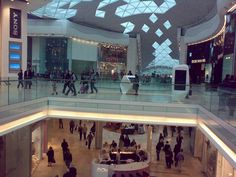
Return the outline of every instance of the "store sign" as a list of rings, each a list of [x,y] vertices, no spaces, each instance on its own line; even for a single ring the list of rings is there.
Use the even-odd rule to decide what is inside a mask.
[[[15,9],[10,8],[10,38],[21,38],[21,10]]]
[[[225,56],[225,60],[231,60],[233,58],[230,56]]]
[[[194,59],[196,60],[192,60],[191,63],[205,63],[206,61],[206,59]]]

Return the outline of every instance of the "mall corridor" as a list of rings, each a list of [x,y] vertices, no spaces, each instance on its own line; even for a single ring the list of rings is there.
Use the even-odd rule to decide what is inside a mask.
[[[65,173],[67,169],[63,160],[62,154],[61,143],[64,138],[65,138],[69,145],[70,150],[72,154],[73,158],[72,166],[77,167],[78,177],[87,177],[91,176],[91,164],[94,159],[99,157],[99,150],[94,148],[94,139],[93,141],[91,150],[88,150],[85,144],[85,140],[81,141],[80,142],[78,132],[74,132],[72,135],[69,131],[69,121],[64,119],[64,129],[58,129],[58,119],[50,119],[48,122],[48,136],[49,146],[54,147],[56,164],[53,165],[53,167],[47,167],[47,158],[44,153],[44,158],[39,164],[37,168],[33,171],[32,177],[48,177],[49,175],[53,177],[57,175],[60,177]],[[167,169],[165,165],[165,161],[164,152],[161,153],[161,158],[160,162],[156,161],[156,156],[155,147],[160,133],[162,132],[163,126],[155,126],[155,130],[153,134],[152,151],[150,167],[150,173],[151,177],[192,177],[190,176],[199,177],[204,177],[200,169],[201,169],[200,163],[198,159],[192,157],[190,150],[189,143],[188,128],[184,128],[184,137],[183,146],[185,159],[182,172],[180,174],[178,171],[173,165],[171,169]],[[109,145],[113,140],[118,141],[120,134],[109,130],[104,128],[103,131],[103,143],[108,141]],[[147,137],[146,133],[141,135],[128,135],[132,141],[133,137],[136,140],[137,144],[141,144],[141,148],[146,146]],[[176,132],[172,138],[170,128],[168,130],[169,136],[164,139],[169,141],[173,149],[175,144]],[[86,122],[89,130],[92,125],[92,122]]]

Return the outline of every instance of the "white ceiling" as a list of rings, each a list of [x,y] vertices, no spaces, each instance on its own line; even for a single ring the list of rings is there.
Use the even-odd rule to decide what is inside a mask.
[[[48,18],[47,15],[51,17],[61,10],[61,14],[65,12],[67,13],[67,17],[72,16],[69,20],[76,23],[96,28],[103,29],[110,31],[122,32],[127,31],[125,28],[126,24],[131,25],[128,31],[131,30],[128,34],[135,37],[137,33],[141,35],[142,63],[142,68],[145,68],[155,60],[163,60],[163,58],[167,58],[167,62],[170,58],[177,59],[179,58],[177,39],[177,28],[195,24],[200,20],[202,20],[215,6],[217,0],[152,0],[154,1],[146,0],[99,0],[82,0],[78,2],[80,0],[56,0],[50,1],[56,3],[47,6],[39,5],[42,4],[47,4],[49,1],[39,0],[32,0],[29,8],[34,10],[43,7],[42,13],[54,8],[54,6],[59,9],[53,13],[46,12],[46,16],[42,16],[42,18]],[[136,8],[136,14],[128,14],[131,16],[119,15],[117,12],[121,11],[126,8],[131,8],[131,10]],[[141,11],[146,13],[137,12],[138,3],[151,3],[147,6],[149,11],[145,10]],[[149,18],[152,14],[156,15],[158,19],[154,24]],[[165,6],[169,5],[166,9],[158,10],[154,9],[154,7],[162,7],[164,3]],[[98,11],[100,15],[104,15],[104,18],[96,17],[95,15]],[[142,28],[144,25],[144,30],[148,30],[148,32],[144,32]],[[60,7],[59,3],[64,3],[64,5]],[[62,15],[54,17],[64,17]],[[172,27],[168,26],[170,23]],[[135,13],[135,10],[131,12]],[[76,12],[74,16],[72,14]],[[165,27],[164,24],[168,25]]]

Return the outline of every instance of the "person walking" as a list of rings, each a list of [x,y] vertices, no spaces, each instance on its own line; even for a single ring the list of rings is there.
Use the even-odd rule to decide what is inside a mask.
[[[91,131],[87,137],[87,139],[86,142],[87,140],[88,149],[90,149],[93,138],[92,132]]]
[[[159,137],[159,141],[162,139],[164,142],[164,137],[162,133],[160,133]]]
[[[70,91],[71,92],[72,92],[73,95],[76,96],[76,91],[74,83],[75,83],[76,79],[76,77],[74,73],[73,72],[69,72],[68,89],[69,88],[65,95],[68,95]]]
[[[70,75],[68,71],[66,69],[65,75],[64,73],[63,78],[64,84],[62,93],[64,94],[67,92],[65,92],[67,87],[69,86],[70,79]]]
[[[69,124],[70,129],[70,133],[73,134],[74,129],[75,125],[75,123],[72,119]]]
[[[163,131],[164,138],[168,136],[168,131],[167,126],[164,126]]]
[[[62,149],[63,153],[63,158],[65,162],[65,154],[68,148],[68,144],[64,138],[63,141],[61,144]]]
[[[52,85],[52,95],[57,95],[58,94],[57,89],[57,77],[55,72],[53,72],[50,74],[50,78]]]
[[[139,83],[139,78],[137,74],[135,74],[135,80],[134,78],[133,88],[135,91],[135,95],[138,95]]]
[[[90,74],[90,86],[91,92],[89,93],[94,93],[93,89],[94,90],[95,90],[97,94],[98,91],[96,87],[95,88],[96,78],[96,74],[93,69],[92,72]]]
[[[173,154],[170,146],[165,152],[166,167],[169,168],[171,168],[171,166],[173,162]]]
[[[179,144],[177,143],[174,148],[174,153],[175,167],[176,167],[178,163],[177,156],[178,152],[179,153],[181,149],[181,144]]]
[[[48,152],[47,151],[48,163],[48,167],[52,166],[52,163],[55,163],[54,155],[54,151],[52,147],[50,145]]]
[[[124,147],[129,147],[130,145],[130,140],[128,135],[127,133],[124,139]]]
[[[84,140],[86,140],[87,131],[87,127],[85,123],[82,129],[83,134],[84,136]]]
[[[63,120],[61,119],[59,119],[59,129],[63,129]]]
[[[173,137],[176,130],[174,129],[177,127],[174,126],[169,127],[171,128],[171,136]]]
[[[28,85],[29,89],[31,89],[32,83],[31,79],[32,81],[32,73],[30,68],[28,68],[24,73],[25,87],[26,90]]]
[[[83,133],[83,128],[80,122],[78,129],[80,140],[81,142]]]
[[[181,149],[179,153],[178,153],[176,157],[177,161],[177,163],[178,171],[181,172],[182,170],[182,164],[184,160],[183,149]]]
[[[160,159],[160,155],[161,149],[164,147],[164,143],[162,138],[157,144],[156,146],[156,150],[157,160],[158,162]]]
[[[124,136],[125,135],[121,134],[119,140],[119,148],[122,149],[123,149],[124,145]]]
[[[71,154],[69,149],[68,148],[65,152],[65,155],[64,160],[66,165],[69,170],[70,166],[70,165],[72,161],[72,154]]]
[[[77,94],[75,86],[75,83],[77,79],[77,77],[73,71],[71,74],[70,80],[72,80],[70,82],[69,89],[66,95],[68,95],[69,91],[71,91],[75,97]]]
[[[22,89],[24,87],[23,84],[23,72],[21,68],[20,71],[18,73],[18,83],[17,88],[21,87],[20,86],[21,84]]]
[[[178,145],[179,143],[181,147],[181,145],[183,140],[183,137],[180,132],[176,138],[176,142]]]

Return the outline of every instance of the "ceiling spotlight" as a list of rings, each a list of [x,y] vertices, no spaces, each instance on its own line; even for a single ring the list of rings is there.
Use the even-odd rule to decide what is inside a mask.
[[[10,0],[13,2],[15,0]]]
[[[28,0],[27,3],[28,4],[30,4]]]

